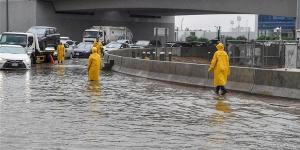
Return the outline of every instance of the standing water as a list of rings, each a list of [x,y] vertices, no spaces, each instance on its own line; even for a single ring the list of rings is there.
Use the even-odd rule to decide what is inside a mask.
[[[38,150],[42,149],[69,150],[80,150],[85,149],[89,150],[108,149],[178,149],[300,149],[300,101],[275,98],[256,96],[232,92],[227,95],[225,99],[219,99],[208,89],[184,86],[145,79],[112,72],[102,72],[101,82],[87,82],[86,60],[75,59],[66,62],[65,65],[52,65],[42,64],[33,66],[32,70],[24,71],[0,71],[0,150]]]

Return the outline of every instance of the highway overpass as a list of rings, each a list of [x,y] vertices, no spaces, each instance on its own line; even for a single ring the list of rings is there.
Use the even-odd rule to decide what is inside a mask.
[[[153,27],[167,27],[171,29],[170,35],[169,39],[174,39],[174,15],[217,14],[230,14],[234,13],[247,14],[259,14],[283,16],[290,16],[294,17],[299,16],[300,12],[296,8],[300,6],[299,0],[13,0],[9,0],[9,30],[14,31],[26,31],[30,26],[37,25],[47,25],[57,27],[64,36],[69,36],[77,40],[81,40],[81,35],[83,30],[94,25],[103,25],[126,26],[131,29],[134,33],[135,40],[142,39],[153,39]],[[6,0],[0,0],[0,32],[6,31],[6,21]],[[300,26],[299,19],[297,25]]]

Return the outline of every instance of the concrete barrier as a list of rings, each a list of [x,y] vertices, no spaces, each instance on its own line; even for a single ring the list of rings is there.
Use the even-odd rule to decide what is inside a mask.
[[[174,62],[163,61],[147,60],[127,57],[123,57],[115,55],[108,54],[110,59],[115,61],[113,68],[114,71],[147,78],[159,80],[200,86],[211,87],[213,86],[213,78],[212,74],[207,72],[209,65],[203,64],[197,64]],[[292,72],[277,70],[266,69],[262,69],[243,67],[231,67],[231,73],[228,79],[228,83],[227,88],[233,90],[266,95],[300,99],[300,72]],[[118,51],[114,51],[114,54],[118,54]],[[128,49],[126,53],[132,52]],[[122,55],[126,54],[123,51]]]

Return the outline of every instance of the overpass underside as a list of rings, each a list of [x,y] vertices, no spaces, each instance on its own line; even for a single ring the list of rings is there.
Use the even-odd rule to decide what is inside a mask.
[[[9,30],[14,31],[25,31],[30,27],[34,25],[44,25],[57,27],[63,36],[69,36],[76,40],[81,41],[82,31],[94,25],[126,26],[132,30],[134,35],[134,40],[144,39],[145,40],[154,39],[153,30],[154,27],[166,27],[170,29],[170,34],[168,39],[173,40],[174,38],[174,15],[219,14],[247,13],[286,16],[297,16],[297,0],[137,0],[53,0],[18,0],[18,1],[9,1]],[[5,0],[0,0],[0,32],[5,31],[7,22],[5,18],[6,14],[5,4]]]

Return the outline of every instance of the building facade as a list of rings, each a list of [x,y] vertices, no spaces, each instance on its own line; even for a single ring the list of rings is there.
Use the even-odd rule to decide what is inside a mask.
[[[276,31],[273,31],[277,28],[280,28],[281,26],[281,34],[283,38],[294,38],[295,34],[295,32],[296,18],[294,17],[273,16],[265,15],[259,15],[258,18],[258,36],[272,36],[277,35]]]

